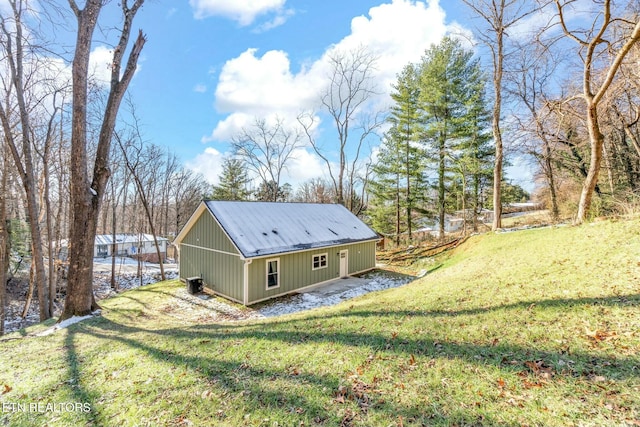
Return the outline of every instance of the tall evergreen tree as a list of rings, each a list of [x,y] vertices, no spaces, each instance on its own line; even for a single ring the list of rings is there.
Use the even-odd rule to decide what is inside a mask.
[[[400,235],[402,231],[401,216],[402,204],[401,200],[402,190],[401,184],[402,172],[402,151],[400,145],[401,139],[393,135],[397,129],[392,127],[386,134],[379,151],[377,161],[373,168],[374,178],[370,183],[370,192],[373,197],[370,211],[374,228],[385,234],[393,234],[396,245],[400,244]]]
[[[493,168],[495,153],[495,147],[493,143],[491,128],[491,114],[487,107],[485,88],[486,81],[479,64],[476,60],[471,68],[468,81],[469,87],[468,97],[465,102],[467,111],[465,125],[462,132],[463,136],[459,145],[459,149],[455,162],[461,172],[461,178],[463,182],[461,199],[464,205],[460,208],[465,210],[465,219],[469,219],[466,212],[471,212],[473,232],[478,230],[477,218],[484,206],[484,196],[486,191],[490,189],[493,178]]]
[[[435,186],[437,190],[437,205],[439,228],[439,238],[444,239],[445,213],[447,209],[447,188],[452,182],[456,169],[465,170],[462,164],[454,162],[465,153],[472,154],[474,145],[467,144],[469,140],[479,136],[483,117],[479,110],[482,106],[484,82],[478,60],[474,60],[472,52],[464,49],[457,39],[446,37],[437,45],[433,45],[425,53],[420,66],[420,100],[425,116],[424,140],[430,162],[435,165],[437,176]],[[470,104],[470,100],[477,100]]]
[[[399,235],[406,230],[409,240],[411,240],[413,227],[413,215],[419,202],[424,194],[423,188],[423,154],[419,142],[422,131],[419,98],[418,76],[416,68],[413,64],[408,64],[400,73],[391,96],[394,102],[388,120],[391,126],[384,139],[379,154],[377,163],[374,167],[375,181],[372,185],[372,192],[375,198],[375,206],[382,211],[389,211],[388,204],[393,201],[395,216],[394,220],[395,226],[396,243],[399,243]]]
[[[213,186],[211,198],[215,200],[233,200],[238,201],[247,200],[250,194],[250,190],[247,190],[247,185],[250,181],[247,175],[247,172],[241,159],[229,157],[224,160],[222,173],[219,175],[220,182],[218,186]]]

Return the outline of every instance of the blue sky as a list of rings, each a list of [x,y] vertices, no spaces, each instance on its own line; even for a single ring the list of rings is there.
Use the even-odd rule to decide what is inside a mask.
[[[323,71],[326,53],[332,49],[348,49],[364,44],[378,54],[378,87],[387,94],[397,72],[409,62],[417,62],[431,43],[436,43],[448,32],[470,32],[467,8],[458,0],[437,1],[389,0],[189,0],[147,0],[134,22],[134,28],[142,28],[148,39],[139,62],[139,69],[130,87],[146,140],[168,147],[179,156],[187,166],[203,174],[210,182],[215,182],[224,156],[229,153],[228,139],[255,117],[276,115],[292,121],[301,110],[313,110],[327,78]],[[300,149],[289,167],[285,181],[295,184],[323,174],[323,165],[308,146]],[[520,167],[515,173],[530,188],[531,177]],[[325,120],[318,131],[330,139],[331,130]],[[97,63],[100,51],[96,44],[94,48]]]

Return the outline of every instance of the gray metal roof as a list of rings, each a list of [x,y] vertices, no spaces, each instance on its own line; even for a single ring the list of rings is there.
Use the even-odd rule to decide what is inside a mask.
[[[334,204],[253,202],[215,201],[206,201],[205,204],[245,258],[249,258],[345,244],[378,239],[378,235],[342,205]]]
[[[144,234],[116,234],[115,243],[118,244],[137,244],[143,242],[154,242],[153,235],[149,234]],[[95,245],[110,245],[114,244],[113,235],[109,234],[103,235],[95,235]],[[158,236],[157,237],[157,241],[167,241],[168,239]]]

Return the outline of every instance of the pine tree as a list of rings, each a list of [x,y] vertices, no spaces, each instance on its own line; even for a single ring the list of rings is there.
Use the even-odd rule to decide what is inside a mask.
[[[456,171],[463,171],[462,178],[458,175],[459,192],[466,193],[466,181],[469,168],[479,177],[476,166],[467,166],[475,156],[480,156],[479,146],[484,147],[483,133],[484,125],[484,81],[478,61],[473,59],[473,53],[464,49],[457,40],[445,36],[439,45],[434,45],[425,52],[420,68],[420,102],[425,114],[424,128],[424,141],[430,162],[438,172],[435,184],[437,191],[437,206],[439,226],[439,238],[444,239],[445,213],[447,209],[447,197],[455,184]],[[462,201],[467,196],[463,194]]]
[[[219,185],[213,187],[211,198],[214,200],[233,200],[238,201],[247,200],[250,194],[250,190],[247,190],[247,185],[250,181],[247,175],[247,172],[241,159],[233,158],[225,158],[223,165],[223,170],[219,177],[220,181]]]
[[[402,230],[401,221],[401,201],[402,151],[399,146],[400,138],[391,136],[396,129],[392,128],[385,136],[379,151],[377,161],[373,168],[374,178],[370,183],[370,192],[373,197],[370,210],[373,226],[384,234],[393,234],[396,245],[400,243],[400,234]]]
[[[418,142],[422,133],[419,97],[418,76],[414,64],[408,64],[398,76],[397,83],[393,85],[392,98],[395,102],[391,109],[388,121],[392,125],[385,135],[378,157],[377,163],[373,169],[375,178],[371,186],[374,197],[373,206],[380,211],[371,216],[381,222],[390,214],[389,204],[393,204],[396,244],[399,244],[400,233],[406,231],[410,241],[412,237],[413,223],[413,214],[424,193],[423,188],[423,154]]]

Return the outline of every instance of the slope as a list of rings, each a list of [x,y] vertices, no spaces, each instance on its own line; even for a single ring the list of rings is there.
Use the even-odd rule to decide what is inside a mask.
[[[449,253],[415,267],[430,269],[430,274],[401,288],[370,294],[332,307],[271,319],[241,322],[186,321],[175,313],[175,292],[183,286],[175,281],[146,286],[103,302],[104,314],[46,337],[15,338],[15,333],[0,341],[0,391],[3,408],[0,424],[66,426],[70,425],[175,426],[189,425],[256,426],[463,426],[561,426],[640,425],[640,233],[639,219],[600,222],[580,227],[552,228],[476,236]],[[41,325],[27,332],[44,329]]]

